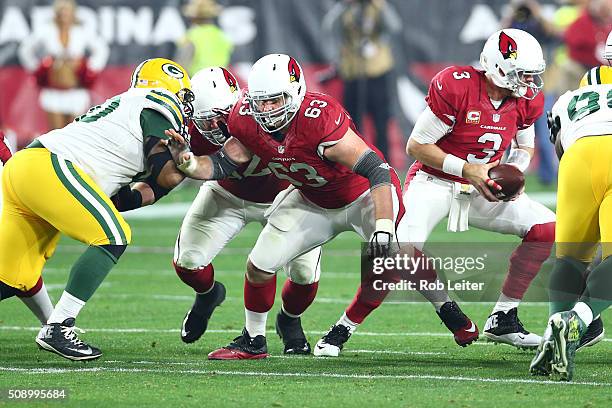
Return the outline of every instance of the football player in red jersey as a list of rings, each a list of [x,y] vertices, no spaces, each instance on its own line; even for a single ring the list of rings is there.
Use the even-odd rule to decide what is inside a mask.
[[[41,276],[35,286],[26,292],[23,292],[4,284],[0,281],[0,299],[14,295],[20,298],[44,326],[53,311],[53,306]],[[1,179],[3,166],[12,156],[12,152],[6,139],[3,132],[0,130],[0,177]],[[2,190],[0,187],[0,226],[1,224],[2,200]]]
[[[273,176],[271,170],[254,154],[250,161],[241,165],[229,178],[204,183],[184,219],[176,242],[173,265],[179,278],[197,292],[195,301],[182,322],[181,339],[188,344],[197,340],[204,334],[213,311],[225,298],[225,287],[215,279],[212,261],[223,248],[249,223],[256,222],[265,225],[265,215],[276,195],[288,187],[290,182]],[[198,156],[214,154],[221,149],[227,138],[218,126],[225,122],[224,111],[226,116],[241,96],[241,91],[234,75],[223,67],[209,67],[200,71],[191,78],[192,90],[198,96],[194,102],[194,112],[189,131],[191,151]],[[300,316],[312,302],[316,296],[320,271],[320,246],[294,260],[284,267],[289,277],[282,290],[283,305],[277,316],[276,328],[284,343],[284,353],[289,354],[309,354],[311,350],[301,326]]]
[[[374,254],[388,253],[394,240],[396,225],[404,213],[400,198],[400,184],[397,176],[378,151],[359,136],[348,114],[334,99],[324,94],[307,92],[301,66],[288,55],[274,54],[263,57],[255,63],[249,77],[249,92],[234,107],[228,118],[226,131],[231,135],[218,155],[196,157],[191,153],[179,153],[179,166],[188,176],[201,179],[219,179],[234,171],[240,164],[248,162],[255,153],[279,179],[287,180],[293,185],[275,198],[267,223],[249,256],[245,284],[246,328],[230,345],[209,354],[210,359],[242,359],[261,358],[267,355],[265,332],[266,317],[274,301],[276,271],[298,256],[332,239],[341,232],[352,230],[365,239],[370,239],[370,247]],[[324,338],[328,341],[321,345],[322,355],[337,355],[356,327],[366,317],[356,313],[355,317],[343,316]],[[462,313],[464,326],[472,323]],[[176,132],[168,131],[168,135],[180,140]]]
[[[525,172],[534,151],[534,123],[543,111],[542,81],[540,77],[546,67],[540,45],[535,38],[526,32],[516,29],[504,29],[493,34],[485,44],[481,56],[482,71],[469,66],[451,66],[438,73],[431,82],[426,99],[427,107],[418,119],[407,145],[407,152],[417,160],[410,169],[404,188],[404,203],[411,215],[401,227],[410,242],[423,244],[437,223],[448,216],[448,231],[466,231],[469,225],[486,230],[519,236],[524,240],[511,256],[509,270],[498,300],[485,325],[484,335],[490,340],[520,347],[536,348],[541,337],[525,330],[517,315],[517,308],[530,283],[548,256],[554,240],[555,213],[521,193],[514,201],[500,202],[490,190],[499,188],[488,176],[488,170],[497,165],[508,147],[510,151],[507,162]]]

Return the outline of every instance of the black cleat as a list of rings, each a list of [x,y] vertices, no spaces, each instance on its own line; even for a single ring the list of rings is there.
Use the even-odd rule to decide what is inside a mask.
[[[499,311],[490,315],[485,325],[484,334],[487,338],[487,341],[511,345],[521,349],[537,349],[543,339],[538,335],[528,332],[524,327],[517,314],[517,308],[513,308],[506,312]]]
[[[241,335],[237,337],[227,346],[216,350],[208,354],[208,359],[213,360],[230,360],[253,359],[260,359],[268,357],[266,338],[262,334],[252,338],[246,329],[244,328]]]
[[[452,301],[449,301],[444,303],[437,314],[448,329],[453,333],[455,342],[460,346],[465,347],[478,339],[479,333],[478,328],[462,311],[456,302]]]
[[[587,330],[581,338],[577,350],[578,350],[584,347],[590,347],[596,344],[601,341],[604,337],[605,331],[601,317],[599,317],[592,321]]]
[[[192,343],[198,340],[205,332],[207,328],[209,320],[215,308],[221,304],[224,300],[226,295],[226,289],[222,283],[215,281],[213,288],[208,293],[202,294],[196,294],[195,301],[183,320],[181,330],[181,340],[186,343]]]
[[[345,344],[351,336],[350,330],[347,326],[336,324],[330,328],[330,330],[316,344],[314,352],[314,356],[321,357],[321,356],[330,357],[337,357]]]
[[[81,361],[94,360],[102,356],[102,352],[97,348],[89,345],[80,340],[75,332],[75,318],[69,318],[60,323],[45,324],[41,329],[36,338],[36,342],[40,348],[59,355],[67,359],[75,361]]]
[[[301,325],[301,321],[300,317],[295,318],[288,316],[282,310],[277,314],[276,325],[276,332],[282,340],[284,344],[284,354],[303,355],[307,355],[311,353],[311,347],[307,340]]]

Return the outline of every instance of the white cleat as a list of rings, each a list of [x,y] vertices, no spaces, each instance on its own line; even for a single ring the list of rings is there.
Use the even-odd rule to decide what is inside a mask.
[[[513,308],[507,312],[499,311],[490,315],[485,325],[484,334],[488,341],[501,344],[507,344],[522,349],[536,349],[540,344],[542,339],[539,335],[526,331],[517,315],[517,309]]]
[[[330,330],[317,343],[313,351],[314,356],[319,357],[338,357],[342,348],[351,335],[349,328],[343,325],[337,324],[330,328]]]

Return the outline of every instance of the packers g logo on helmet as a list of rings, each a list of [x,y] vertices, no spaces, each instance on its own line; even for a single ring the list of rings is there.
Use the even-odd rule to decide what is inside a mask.
[[[177,63],[171,60],[162,58],[155,58],[143,61],[133,72],[131,80],[131,87],[138,88],[164,88],[173,93],[178,95],[184,89],[191,90],[191,85],[190,80],[188,75],[184,68]]]

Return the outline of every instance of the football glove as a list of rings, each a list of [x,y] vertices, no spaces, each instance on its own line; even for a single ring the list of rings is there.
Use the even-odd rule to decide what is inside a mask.
[[[388,257],[390,254],[392,241],[393,242],[395,226],[392,220],[386,219],[378,219],[376,222],[376,229],[370,240],[368,248],[368,255],[370,259],[384,257]]]

